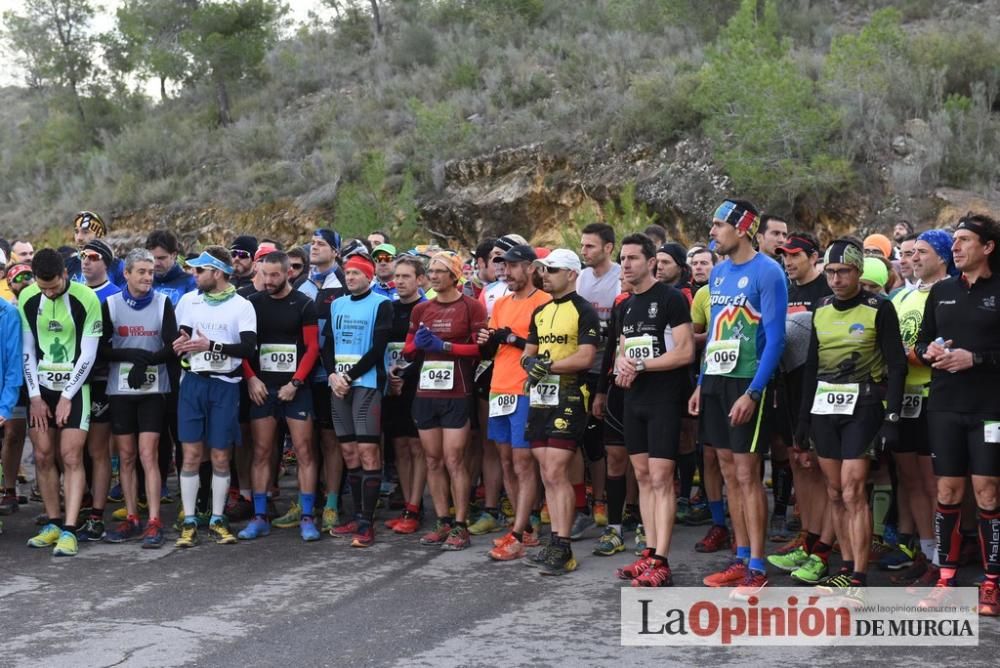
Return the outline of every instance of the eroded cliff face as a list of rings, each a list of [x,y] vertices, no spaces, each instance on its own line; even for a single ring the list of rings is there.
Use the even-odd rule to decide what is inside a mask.
[[[616,151],[608,148],[586,153],[532,144],[448,163],[443,167],[442,188],[421,203],[421,214],[430,240],[469,248],[481,237],[516,232],[539,244],[560,244],[565,230],[586,210],[600,213],[602,205],[618,196],[629,183],[635,184],[635,198],[669,230],[672,237],[686,244],[706,240],[711,213],[724,197],[737,195],[728,177],[709,160],[711,149],[700,140],[683,140],[666,149],[642,146]],[[906,155],[898,155],[871,171],[871,175],[853,192],[823,203],[800,202],[781,213],[792,216],[793,229],[812,229],[824,242],[846,233],[865,234],[878,230],[888,233],[899,219],[911,220],[919,229],[949,226],[969,210],[1000,215],[1000,196],[943,188],[902,194],[894,191],[891,175],[899,170],[891,160],[906,161]],[[306,242],[314,229],[333,220],[329,211],[300,209],[291,199],[247,209],[158,207],[112,215],[110,240],[119,252],[140,244],[150,229],[165,227],[175,231],[186,248],[197,248],[210,243],[227,243],[235,234],[248,233],[289,242]]]

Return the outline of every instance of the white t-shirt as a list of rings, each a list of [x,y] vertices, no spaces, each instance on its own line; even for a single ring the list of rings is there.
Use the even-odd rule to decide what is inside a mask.
[[[497,300],[510,293],[509,286],[505,280],[497,280],[485,286],[480,295],[480,299],[485,305],[487,312],[487,317],[491,316],[493,308]]]
[[[594,373],[599,373],[602,362],[603,353],[607,335],[606,329],[615,301],[621,290],[621,265],[612,263],[609,270],[598,278],[591,267],[585,268],[578,276],[576,286],[576,292],[593,306],[597,312],[600,320],[602,341],[590,371]]]
[[[221,304],[211,305],[206,302],[202,293],[190,292],[182,297],[178,304],[176,313],[178,328],[185,327],[192,329],[192,338],[202,336],[214,342],[225,344],[240,343],[240,332],[256,332],[256,316],[254,308],[246,299],[237,294]],[[212,376],[231,383],[238,383],[242,379],[238,376],[229,376],[241,366],[242,359],[223,354],[208,352],[186,354],[191,370],[201,375]]]

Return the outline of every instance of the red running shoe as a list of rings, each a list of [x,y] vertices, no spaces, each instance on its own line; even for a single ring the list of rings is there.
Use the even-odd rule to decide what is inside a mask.
[[[710,587],[727,587],[740,585],[747,577],[748,568],[742,560],[738,559],[733,559],[726,568],[721,571],[706,576],[703,580],[704,585]]]
[[[695,550],[700,553],[711,553],[731,547],[730,538],[730,534],[727,528],[716,525],[712,525],[708,531],[705,537],[695,545]]]

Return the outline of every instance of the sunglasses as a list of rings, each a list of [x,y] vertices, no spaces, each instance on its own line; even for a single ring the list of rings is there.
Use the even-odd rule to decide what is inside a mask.
[[[218,271],[218,270],[212,267],[195,267],[195,269],[196,273],[200,275],[201,274],[206,271]]]
[[[33,273],[29,272],[23,272],[18,274],[11,279],[11,283],[16,284],[34,280]]]
[[[290,263],[290,267],[296,271],[301,270],[305,267],[303,263]]]
[[[386,262],[391,262],[393,258],[387,254],[379,254],[372,257],[377,262],[381,263]]]
[[[828,268],[823,270],[828,280],[835,277],[846,278],[850,276],[852,271],[856,271],[856,268],[852,267],[846,267],[842,268],[836,269]]]
[[[231,250],[231,257],[234,259],[250,259],[252,256],[249,251],[241,250]]]
[[[80,255],[84,259],[92,261],[98,261],[102,260],[101,254],[95,251],[82,251]]]
[[[564,268],[554,267],[545,267],[545,271],[549,274],[554,274],[564,270]]]

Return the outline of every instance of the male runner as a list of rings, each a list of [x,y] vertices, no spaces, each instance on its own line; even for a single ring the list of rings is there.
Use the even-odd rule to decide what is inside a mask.
[[[0,300],[0,384],[0,433],[4,433],[14,416],[14,409],[18,401],[23,383],[22,343],[20,333],[20,318],[17,307],[5,300]],[[5,488],[0,496],[0,513],[5,514],[14,512],[19,508],[16,492],[16,477],[20,460],[9,461],[6,442],[0,446],[4,448],[3,471]],[[22,450],[18,448],[19,455]]]
[[[941,569],[936,587],[941,595],[954,585],[960,546],[960,516],[967,476],[971,475],[972,487],[978,509],[979,537],[986,579],[980,584],[979,614],[997,616],[1000,612],[998,581],[1000,577],[1000,399],[1000,275],[1000,223],[986,215],[974,214],[963,217],[956,227],[952,249],[955,266],[962,275],[937,282],[930,290],[915,350],[920,358],[932,367],[928,409],[928,422],[934,472],[938,476],[935,532]]]
[[[254,258],[259,246],[257,238],[251,235],[239,235],[234,239],[229,248],[233,270],[232,283],[238,290],[253,283],[254,271]]]
[[[385,438],[392,441],[396,457],[396,467],[405,500],[402,516],[385,521],[386,527],[400,534],[411,534],[419,530],[422,511],[422,501],[427,479],[427,467],[418,432],[413,420],[413,403],[417,389],[419,364],[408,364],[402,354],[414,307],[425,300],[419,291],[419,278],[426,272],[423,263],[415,257],[404,255],[395,261],[394,283],[398,299],[392,302],[392,325],[386,350],[385,364],[388,378],[389,390],[383,401],[382,419]]]
[[[91,241],[103,239],[107,232],[107,226],[98,214],[88,211],[84,211],[77,214],[74,220],[74,240],[78,249],[82,249]],[[68,275],[73,282],[85,282],[85,278],[82,272],[82,258],[80,254],[75,254],[66,261]],[[124,284],[124,265],[122,260],[113,258],[108,267],[108,276],[111,282],[119,287]]]
[[[8,265],[17,264],[25,264],[30,265],[34,255],[34,249],[32,244],[28,241],[20,240],[15,240],[11,247],[11,256],[8,260]],[[10,266],[7,267],[9,271]]]
[[[283,419],[291,437],[296,456],[299,489],[300,535],[307,542],[319,540],[320,536],[313,517],[317,479],[317,465],[313,452],[312,398],[308,381],[319,356],[317,316],[315,304],[306,295],[292,289],[288,256],[282,251],[271,251],[257,265],[256,276],[263,281],[264,290],[251,296],[249,300],[255,311],[257,331],[257,354],[242,362],[251,404],[249,414],[253,446],[251,477],[254,517],[238,535],[240,539],[252,539],[268,534],[270,530],[267,514],[267,495],[277,440],[278,420]]]
[[[90,390],[87,381],[95,361],[102,325],[99,300],[92,290],[79,283],[69,281],[62,256],[53,249],[40,249],[31,262],[36,282],[21,292],[18,303],[21,315],[24,376],[30,400],[30,435],[34,448],[36,476],[49,522],[27,543],[33,547],[54,547],[53,554],[57,556],[75,556],[78,551],[76,532],[86,482],[83,459],[90,419]],[[56,464],[56,448],[62,461],[65,504],[65,522],[59,527],[60,505],[59,473]]]
[[[239,392],[242,360],[256,352],[256,317],[252,306],[236,293],[236,287],[228,281],[233,272],[230,252],[221,246],[209,246],[196,258],[187,262],[196,269],[199,292],[186,294],[178,304],[177,317],[180,334],[173,344],[174,353],[188,357],[189,369],[181,381],[178,399],[178,434],[183,446],[183,461],[180,480],[184,519],[180,537],[175,544],[179,547],[193,547],[199,543],[195,505],[199,484],[198,471],[208,446],[213,470],[212,483],[212,513],[208,528],[218,544],[235,544],[238,538],[230,531],[224,512],[230,480],[230,447],[241,445],[238,418]]]
[[[159,442],[169,393],[172,387],[166,364],[173,356],[172,345],[178,333],[173,306],[165,293],[153,291],[154,257],[147,249],[135,249],[128,254],[125,263],[126,285],[122,291],[109,297],[102,306],[103,330],[99,356],[108,363],[107,376],[112,431],[120,460],[119,475],[127,514],[125,520],[105,534],[104,541],[114,543],[124,542],[142,535],[142,548],[160,548],[163,543],[163,527],[160,512],[161,473],[159,466]],[[149,517],[145,530],[141,530],[138,512],[138,482],[136,472],[136,451],[144,471]]]
[[[728,257],[713,269],[710,281],[712,317],[702,375],[689,403],[689,413],[700,416],[701,442],[714,446],[729,493],[730,513],[737,542],[737,557],[727,568],[704,579],[706,586],[742,585],[738,595],[747,595],[767,584],[763,550],[767,520],[767,507],[760,469],[767,431],[764,421],[764,393],[779,363],[784,344],[787,292],[785,276],[779,265],[764,254],[755,252],[751,243],[757,229],[759,216],[751,203],[740,200],[726,200],[713,215],[710,237],[716,242],[718,252]]]
[[[353,547],[370,547],[374,541],[374,516],[382,482],[382,465],[380,449],[382,396],[386,385],[385,353],[392,324],[392,306],[389,297],[373,292],[371,285],[375,275],[375,263],[360,253],[347,258],[344,269],[349,294],[334,300],[326,326],[326,344],[323,349],[323,359],[332,392],[332,414],[334,426],[340,444],[354,504],[354,519],[330,530],[332,536],[351,537]]]
[[[538,258],[532,246],[521,244],[513,247],[502,256],[506,269],[506,280],[510,293],[495,302],[487,329],[479,330],[478,341],[486,357],[492,357],[494,361],[489,397],[489,437],[499,450],[505,486],[513,502],[515,514],[512,530],[497,542],[488,555],[492,560],[503,561],[516,559],[525,555],[525,548],[539,543],[529,519],[536,500],[539,481],[536,463],[525,435],[529,406],[524,390],[526,375],[520,364],[521,353],[525,347],[533,312],[550,300],[549,295],[535,287],[531,279],[533,262]]]
[[[695,347],[688,300],[679,290],[653,277],[660,260],[651,240],[644,235],[634,234],[622,239],[621,262],[623,275],[632,288],[632,296],[623,308],[620,337],[615,365],[616,384],[624,389],[624,437],[639,487],[640,510],[648,545],[638,561],[619,571],[619,577],[631,580],[633,586],[670,586],[673,581],[667,558],[672,536],[677,504],[673,482],[680,447],[682,418],[685,413],[685,396],[690,387],[687,368],[695,359]]]
[[[807,430],[815,445],[831,504],[832,517],[843,560],[842,571],[820,582],[821,587],[850,591],[867,585],[867,568],[872,537],[872,518],[865,486],[871,459],[871,449],[877,435],[886,447],[893,448],[899,437],[899,424],[907,366],[896,312],[889,300],[861,289],[860,280],[864,265],[863,248],[853,240],[839,238],[828,247],[824,260],[824,272],[834,295],[823,299],[814,312],[810,347],[804,371],[797,442],[805,443]]]
[[[581,445],[587,425],[589,392],[586,386],[586,374],[592,367],[600,337],[600,321],[594,308],[574,290],[583,266],[576,254],[566,249],[557,249],[534,264],[543,270],[543,288],[553,299],[534,311],[521,363],[528,375],[529,411],[526,435],[539,466],[551,519],[550,543],[525,563],[540,567],[546,575],[561,575],[576,569],[577,565],[570,546],[573,525],[575,495],[570,475],[571,463]]]
[[[372,283],[372,291],[393,300],[398,299],[393,282],[394,270],[394,263],[397,253],[396,247],[386,242],[373,247],[371,256],[376,265],[375,277]]]
[[[0,464],[3,468],[2,493],[0,497],[0,514],[10,514],[19,511],[19,501],[17,493],[17,475],[19,470],[27,427],[27,414],[28,400],[27,389],[23,383],[23,370],[18,363],[18,381],[20,388],[10,415],[3,424],[2,458]],[[33,283],[34,279],[30,264],[13,264],[6,270],[6,282],[14,296],[12,304],[16,310],[18,297],[23,290]],[[18,348],[21,344],[19,328],[16,336]],[[15,249],[19,242],[14,242]],[[9,340],[5,337],[4,342]]]
[[[470,545],[467,518],[469,503],[470,477],[464,463],[469,433],[469,416],[472,409],[473,367],[481,352],[474,340],[476,333],[486,325],[486,309],[482,302],[461,294],[459,287],[462,270],[460,257],[451,251],[441,251],[432,256],[428,273],[435,297],[414,307],[403,356],[412,362],[422,350],[417,393],[413,405],[413,415],[427,460],[429,486],[438,519],[435,528],[421,539],[421,545],[438,546],[446,550],[462,550]],[[455,519],[449,518],[449,490],[455,509]]]
[[[185,272],[177,261],[177,256],[180,249],[177,238],[170,230],[158,229],[150,233],[145,240],[145,248],[152,253],[154,260],[154,279],[153,290],[164,293],[175,307],[183,295],[196,289],[196,281],[195,277]]]
[[[778,260],[777,249],[785,243],[788,235],[788,229],[787,222],[780,217],[767,213],[760,215],[759,228],[755,236],[756,245],[759,251],[771,259]]]

